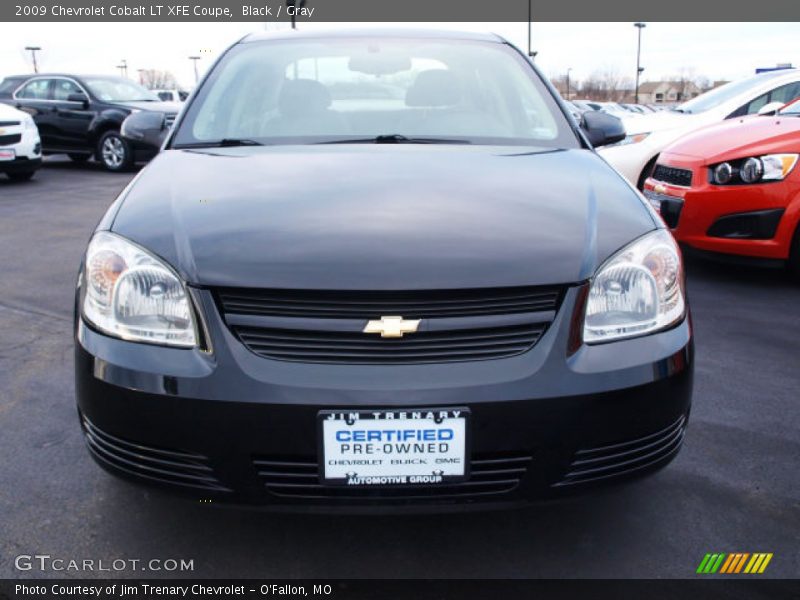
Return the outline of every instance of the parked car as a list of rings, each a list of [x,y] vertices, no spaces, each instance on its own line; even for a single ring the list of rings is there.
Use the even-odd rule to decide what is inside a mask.
[[[685,135],[702,127],[729,119],[757,113],[762,109],[770,111],[800,96],[800,69],[787,69],[763,73],[718,87],[672,109],[652,115],[644,115],[626,123],[627,136],[622,142],[602,149],[601,153],[619,172],[640,189],[651,172],[660,152],[669,145]]]
[[[0,173],[4,173],[13,180],[26,180],[31,179],[42,163],[40,137],[33,119],[29,114],[0,103]]]
[[[579,123],[582,115],[586,111],[582,109],[572,102],[565,100],[564,103],[567,108],[574,119]]]
[[[175,104],[162,102],[153,94],[141,86],[125,78],[106,76],[90,76],[67,74],[40,74],[8,77],[0,85],[0,101],[22,110],[32,115],[41,136],[43,154],[65,153],[73,160],[79,162],[86,161],[93,156],[110,171],[122,171],[128,169],[137,161],[149,160],[152,156],[150,147],[139,147],[124,140],[119,131],[124,118],[136,111],[156,111],[168,114],[173,121],[179,109]]]
[[[621,119],[625,122],[633,118],[641,116],[638,113],[628,110],[618,103],[612,102],[598,102],[601,111]]]
[[[183,102],[187,99],[189,92],[182,90],[155,89],[151,91],[158,96],[161,101],[178,103],[179,102]]]
[[[661,213],[678,241],[697,250],[746,257],[785,261],[800,275],[800,168],[796,168],[800,146],[800,99],[771,116],[766,115],[732,119],[685,136],[661,152],[652,176],[645,181],[644,193]]]
[[[298,508],[354,510],[518,503],[649,473],[667,464],[680,449],[691,403],[693,350],[680,250],[661,220],[592,148],[624,137],[620,121],[600,112],[584,113],[581,125],[569,118],[556,92],[524,53],[497,36],[449,32],[356,31],[253,33],[226,51],[192,95],[161,151],[108,210],[89,243],[76,285],[75,371],[78,408],[88,450],[101,466],[122,477],[223,501]],[[373,81],[389,83],[400,95],[374,95]]]
[[[583,100],[572,100],[573,103],[579,108],[585,112],[590,110],[597,111],[601,110],[601,106],[600,103],[591,101]]]

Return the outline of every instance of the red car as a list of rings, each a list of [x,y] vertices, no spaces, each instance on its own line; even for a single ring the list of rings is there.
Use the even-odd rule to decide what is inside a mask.
[[[796,168],[800,151],[800,99],[770,116],[759,115],[726,121],[685,136],[662,152],[652,174],[645,182],[644,194],[661,215],[680,243],[696,250],[787,262],[800,275],[800,168]]]

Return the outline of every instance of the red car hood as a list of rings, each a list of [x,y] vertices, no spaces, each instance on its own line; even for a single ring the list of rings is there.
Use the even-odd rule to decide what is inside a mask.
[[[797,152],[800,147],[800,117],[762,116],[750,116],[732,119],[696,131],[681,138],[665,150],[663,154],[678,155],[701,159],[708,165],[719,161],[778,152]]]

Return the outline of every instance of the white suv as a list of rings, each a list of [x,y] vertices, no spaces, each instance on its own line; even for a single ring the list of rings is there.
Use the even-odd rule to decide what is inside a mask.
[[[0,173],[4,173],[10,178],[16,180],[25,180],[30,179],[41,165],[42,160],[40,136],[36,125],[33,119],[29,114],[2,103],[0,103]]]
[[[729,83],[705,93],[672,109],[624,120],[627,137],[617,144],[597,149],[602,156],[634,185],[640,188],[652,169],[660,152],[684,135],[705,126],[720,122],[724,120],[772,110],[785,104],[800,96],[800,69],[787,69],[763,73]]]

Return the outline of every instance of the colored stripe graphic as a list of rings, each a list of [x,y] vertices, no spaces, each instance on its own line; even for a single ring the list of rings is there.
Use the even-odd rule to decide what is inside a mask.
[[[744,568],[744,573],[751,574],[759,574],[764,572],[767,566],[773,557],[773,553],[732,553],[728,554],[724,553],[707,553],[702,560],[697,569],[697,574],[714,574],[718,572],[721,574],[739,574]]]
[[[754,574],[759,573],[763,573],[771,559],[773,555],[772,553],[755,553],[745,569],[744,572]]]
[[[721,573],[727,573],[731,572],[732,567],[735,565],[739,557],[739,554],[729,554],[727,559],[720,570]]]
[[[745,553],[741,555],[741,558],[738,562],[735,568],[735,571],[731,571],[737,573],[741,572],[742,569],[747,559],[750,555],[749,553]]]
[[[697,573],[711,574],[716,573],[726,556],[726,553],[715,553],[711,554],[706,554],[697,570]]]
[[[704,557],[697,569],[696,573],[706,573],[705,569],[709,561],[710,561],[711,556],[712,555],[707,553]]]

